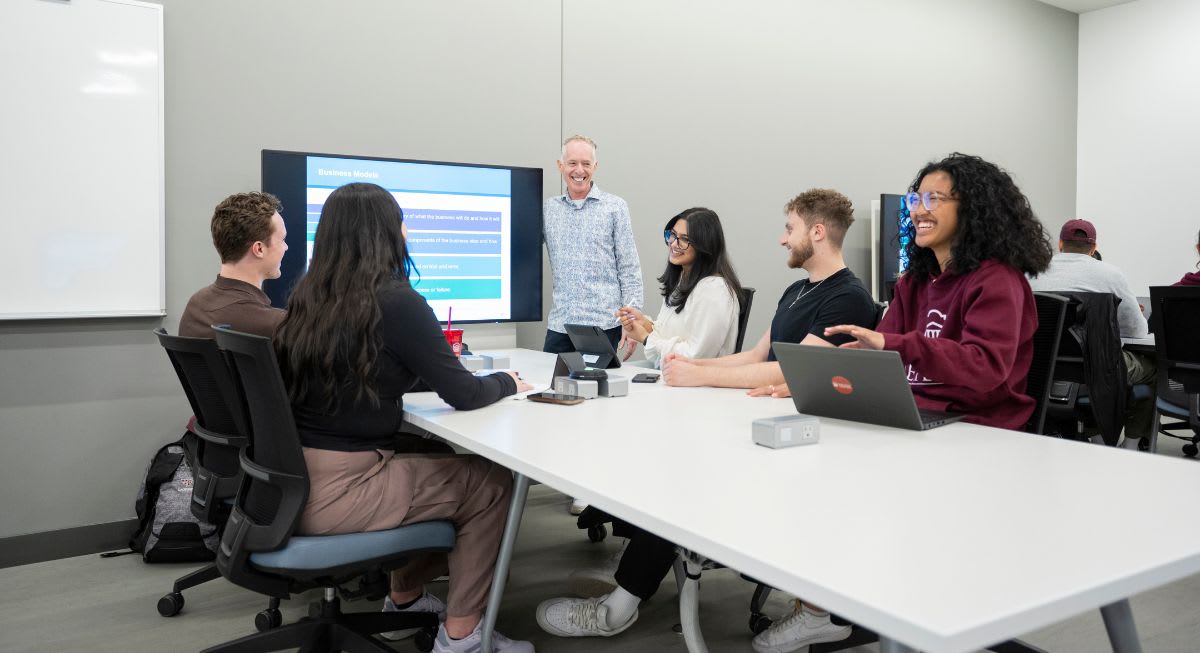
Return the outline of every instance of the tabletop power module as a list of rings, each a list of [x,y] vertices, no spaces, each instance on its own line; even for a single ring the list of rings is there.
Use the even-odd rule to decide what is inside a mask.
[[[752,421],[752,440],[757,444],[771,448],[781,448],[801,445],[814,444],[819,441],[819,419],[813,416],[800,414],[769,418],[763,418]]]

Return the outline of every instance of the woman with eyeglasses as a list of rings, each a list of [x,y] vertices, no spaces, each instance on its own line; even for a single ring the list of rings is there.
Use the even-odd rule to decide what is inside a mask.
[[[877,331],[850,325],[830,327],[826,334],[849,333],[855,340],[841,346],[898,351],[905,365],[913,393],[920,408],[966,414],[965,420],[1008,429],[1022,429],[1034,410],[1034,400],[1024,393],[1033,352],[1032,339],[1037,326],[1036,306],[1025,274],[1035,275],[1046,269],[1053,254],[1049,238],[1025,197],[1007,172],[980,157],[955,153],[940,161],[927,164],[917,175],[905,200],[912,216],[913,236],[907,247],[909,267],[896,283],[894,298]]]
[[[668,353],[675,352],[691,358],[712,358],[735,353],[741,286],[726,253],[723,229],[716,213],[706,208],[696,207],[684,211],[669,220],[663,232],[668,254],[666,269],[658,279],[664,301],[657,318],[651,321],[637,308],[626,306],[615,312],[622,325],[626,361],[632,355],[635,343],[643,343],[646,358],[657,366]]]
[[[288,390],[308,472],[311,491],[298,528],[305,535],[386,530],[414,522],[449,519],[457,528],[455,548],[445,556],[420,556],[392,576],[392,588],[383,611],[435,612],[443,618],[433,650],[441,653],[478,651],[481,637],[480,624],[491,582],[511,493],[511,475],[507,470],[477,455],[399,454],[394,444],[401,425],[403,397],[421,378],[456,410],[471,410],[531,388],[510,372],[478,377],[467,371],[454,356],[429,305],[408,281],[414,268],[406,246],[402,212],[392,194],[375,184],[353,183],[334,190],[322,208],[310,268],[290,295],[287,315],[276,332],[275,346]],[[447,603],[424,591],[424,583],[447,571],[451,575]],[[533,653],[533,645],[499,636],[493,638],[496,652]],[[413,635],[416,629],[383,634],[390,640]]]

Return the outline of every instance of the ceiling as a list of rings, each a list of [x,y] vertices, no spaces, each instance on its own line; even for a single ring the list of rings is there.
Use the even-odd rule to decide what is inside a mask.
[[[1078,13],[1082,13],[1126,3],[1134,0],[1040,0],[1044,3]]]

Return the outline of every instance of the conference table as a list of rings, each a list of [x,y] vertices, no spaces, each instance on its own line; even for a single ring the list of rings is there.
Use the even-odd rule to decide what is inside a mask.
[[[509,398],[477,411],[455,411],[431,393],[405,395],[406,420],[514,471],[514,492],[489,604],[499,605],[530,478],[562,491],[697,553],[827,609],[880,634],[881,651],[971,652],[1099,607],[1115,652],[1141,651],[1127,597],[1200,571],[1200,520],[1183,516],[1168,502],[1144,501],[1146,496],[1200,496],[1200,471],[1193,462],[962,423],[920,432],[822,418],[818,444],[775,450],[751,443],[751,420],[795,413],[791,400],[749,397],[743,390],[667,387],[662,383],[632,384],[628,397],[592,399],[571,407]],[[529,382],[549,384],[555,356],[526,350],[508,350],[514,366]],[[484,626],[489,641],[498,610],[488,609]],[[688,640],[693,651],[704,645]]]

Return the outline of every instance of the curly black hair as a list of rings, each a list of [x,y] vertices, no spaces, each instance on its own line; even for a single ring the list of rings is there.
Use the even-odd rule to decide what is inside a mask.
[[[958,199],[958,231],[951,249],[950,269],[957,274],[965,274],[975,270],[986,260],[994,260],[1013,267],[1026,274],[1035,275],[1047,269],[1053,254],[1051,240],[1033,211],[1028,199],[1017,186],[1009,174],[998,166],[979,157],[955,152],[940,161],[928,163],[916,176],[909,191],[917,191],[923,178],[934,172],[944,172],[952,179],[952,194]],[[919,283],[939,274],[940,266],[932,249],[918,247],[910,230],[906,251],[909,261],[907,272]]]

